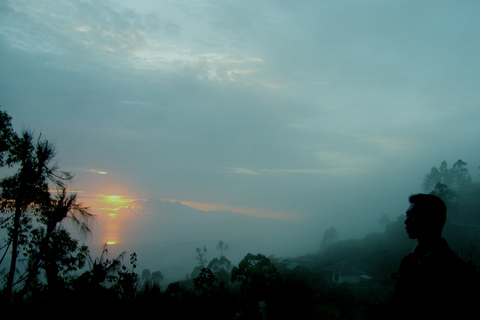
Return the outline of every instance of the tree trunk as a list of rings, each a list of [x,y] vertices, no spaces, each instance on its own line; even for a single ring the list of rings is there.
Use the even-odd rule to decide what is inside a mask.
[[[16,268],[16,264],[18,256],[18,240],[20,228],[20,220],[22,212],[20,205],[17,204],[14,217],[14,225],[12,235],[12,256],[11,260],[9,273],[7,278],[6,291],[7,298],[9,299],[12,297],[13,289],[13,285]]]
[[[20,294],[20,298],[23,298],[38,273],[38,268],[41,260],[48,250],[49,241],[54,230],[56,226],[56,223],[51,223],[47,225],[47,230],[44,237],[41,242],[37,254],[33,258],[31,263],[29,267],[28,274],[25,284]],[[47,281],[49,281],[48,272],[47,273]]]

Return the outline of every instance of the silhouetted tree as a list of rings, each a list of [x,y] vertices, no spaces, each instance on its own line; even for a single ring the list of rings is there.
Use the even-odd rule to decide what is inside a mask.
[[[16,143],[18,137],[14,131],[11,122],[12,118],[4,111],[0,110],[0,167],[3,167],[5,165],[12,165],[10,157],[11,150]],[[6,154],[6,159],[3,158]]]
[[[324,232],[322,240],[320,246],[320,252],[333,244],[334,244],[338,242],[339,236],[337,230],[333,227],[331,227]]]
[[[198,262],[198,266],[195,266],[191,274],[191,278],[193,279],[197,277],[200,273],[202,269],[206,267],[207,260],[205,256],[207,251],[207,249],[205,246],[202,248],[197,247],[195,250],[196,254],[196,257],[195,257]]]
[[[229,281],[230,277],[231,261],[226,258],[225,256],[221,256],[220,258],[215,258],[210,261],[207,267],[207,269],[211,270],[217,278],[221,281],[225,282],[225,283]]]
[[[219,241],[216,247],[219,251],[220,249],[220,254],[221,258],[223,256],[223,252],[227,250],[229,247],[230,246],[223,241],[224,240],[219,240]]]
[[[145,269],[142,271],[142,275],[141,277],[142,281],[147,282],[150,280],[151,276],[151,271],[149,269]]]
[[[90,251],[86,245],[80,245],[78,240],[72,239],[70,233],[62,227],[58,227],[50,234],[48,243],[44,243],[45,236],[42,229],[36,229],[34,235],[27,251],[30,257],[34,257],[33,262],[29,267],[29,271],[27,275],[27,280],[19,296],[20,298],[31,289],[33,283],[37,283],[37,276],[42,269],[45,273],[45,278],[47,282],[46,290],[53,292],[57,291],[68,285],[68,282],[72,280],[75,272],[81,269],[86,265]],[[42,246],[41,253],[38,248]],[[31,266],[35,263],[35,267]]]
[[[437,196],[443,200],[447,206],[447,207],[451,207],[451,205],[455,202],[457,195],[458,194],[447,186],[447,185],[440,182],[437,182],[434,188],[430,193],[431,194]]]
[[[433,194],[441,198],[447,206],[449,212],[447,217],[450,221],[454,221],[461,225],[475,225],[480,223],[480,183],[473,182],[468,170],[466,161],[458,160],[450,169],[444,160],[438,169],[433,167],[430,173],[425,175],[423,184],[424,192]]]
[[[214,293],[218,288],[219,287],[218,280],[210,269],[206,268],[203,268],[200,273],[199,276],[194,279],[193,278],[194,286],[194,291],[198,292],[203,295],[210,295]]]
[[[139,292],[139,284],[140,276],[134,272],[137,266],[137,256],[134,252],[130,256],[130,267],[123,263],[127,252],[123,252],[114,259],[109,259],[107,245],[105,244],[100,256],[91,261],[90,268],[72,281],[71,286],[77,301],[88,297],[89,306],[88,310],[95,310],[95,314],[99,316],[107,315],[111,317],[116,315],[129,316],[133,310],[136,296]]]
[[[204,245],[203,249],[197,247],[196,250],[197,255],[196,258],[198,262],[200,267],[205,268],[205,265],[207,261],[205,257],[205,255],[207,251],[206,247]]]
[[[434,189],[438,183],[445,185],[451,189],[456,190],[465,186],[472,183],[472,179],[466,167],[468,163],[466,163],[460,159],[453,164],[452,168],[448,168],[447,162],[443,160],[438,170],[436,167],[432,167],[430,173],[425,175],[423,183],[423,191],[429,193]]]
[[[245,318],[255,318],[259,316],[262,302],[268,300],[277,286],[278,286],[281,280],[280,274],[272,262],[265,256],[261,254],[254,255],[249,252],[240,262],[238,266],[233,267],[231,275],[231,281],[234,282],[238,281],[241,282],[241,290],[244,301],[244,307],[243,312]]]
[[[65,188],[65,182],[73,178],[70,173],[59,171],[58,164],[51,164],[56,152],[54,146],[40,137],[35,142],[33,132],[25,131],[15,142],[9,151],[8,164],[12,166],[18,166],[18,170],[14,175],[6,177],[0,182],[1,194],[1,208],[6,217],[2,219],[2,227],[8,230],[7,242],[11,250],[10,269],[8,273],[5,290],[7,295],[11,297],[19,254],[28,239],[28,233],[32,228],[32,219],[35,213],[39,213],[39,208],[50,200],[49,183],[52,183],[61,189]]]
[[[134,251],[134,253],[130,254],[130,262],[131,268],[129,268],[124,264],[122,262],[117,274],[116,278],[116,282],[112,288],[117,291],[121,299],[124,299],[128,301],[132,301],[136,294],[137,294],[140,276],[135,272],[137,265],[137,255]],[[123,258],[123,255],[120,257]]]
[[[55,261],[66,260],[60,254],[61,250],[67,248],[65,240],[68,239],[76,243],[64,229],[59,229],[60,223],[67,218],[74,222],[84,234],[91,232],[88,225],[89,219],[94,218],[88,208],[77,202],[76,194],[68,195],[65,188],[57,194],[56,198],[46,201],[40,205],[38,221],[40,224],[36,233],[37,240],[30,243],[29,265],[27,271],[27,279],[20,295],[23,296],[29,288],[32,282],[39,272],[39,265],[43,262],[47,277],[48,283],[53,286],[54,282],[57,277],[59,267]],[[60,238],[56,237],[52,237],[55,233],[64,235]],[[63,240],[59,243],[55,243],[55,240]],[[63,244],[66,248],[61,248]],[[31,247],[35,244],[36,248]],[[67,254],[68,250],[63,252]],[[56,254],[51,253],[56,252]]]
[[[159,287],[160,283],[163,279],[163,274],[159,271],[154,271],[152,274],[149,269],[144,269],[142,272],[141,280],[143,281],[145,286],[156,287],[154,286]]]

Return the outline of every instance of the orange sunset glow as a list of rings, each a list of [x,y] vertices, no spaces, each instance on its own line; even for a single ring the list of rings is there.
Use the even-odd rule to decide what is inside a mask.
[[[134,217],[133,212],[143,209],[142,205],[138,202],[147,200],[128,195],[130,194],[124,190],[120,190],[118,187],[111,190],[116,192],[108,193],[104,189],[102,193],[81,193],[82,201],[91,208],[92,213],[95,214],[98,224],[94,234],[104,243],[111,245],[122,243],[122,230],[130,223],[134,222]],[[209,211],[218,211],[227,210],[235,213],[248,215],[257,217],[277,219],[293,219],[298,218],[298,215],[291,212],[260,209],[256,208],[242,207],[222,204],[161,198],[162,201],[174,202],[178,202],[198,210],[206,212]]]
[[[95,230],[95,234],[98,235],[102,242],[111,245],[117,244],[122,242],[121,229],[127,219],[130,218],[130,210],[136,209],[137,210],[143,208],[135,202],[143,199],[117,193],[112,194],[104,193],[94,193],[88,194],[84,193],[81,194],[82,202],[89,207],[90,207],[91,211],[96,217],[97,225],[98,229]]]
[[[248,215],[258,217],[280,219],[291,219],[296,217],[296,214],[292,212],[271,210],[267,210],[255,208],[244,207],[213,203],[198,202],[170,199],[161,199],[164,201],[174,202],[178,202],[188,206],[195,209],[207,212],[208,211],[220,211],[227,210],[236,213]]]

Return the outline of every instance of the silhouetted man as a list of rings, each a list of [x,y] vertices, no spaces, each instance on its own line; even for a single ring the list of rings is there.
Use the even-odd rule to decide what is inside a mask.
[[[416,194],[409,197],[410,206],[406,212],[406,232],[411,239],[417,239],[418,244],[412,253],[403,258],[400,265],[396,287],[393,297],[396,315],[402,318],[434,319],[434,317],[458,316],[464,313],[468,305],[466,301],[467,295],[472,293],[467,292],[467,268],[463,262],[449,247],[446,240],[442,238],[442,232],[446,219],[446,207],[443,201],[434,195],[424,194]]]

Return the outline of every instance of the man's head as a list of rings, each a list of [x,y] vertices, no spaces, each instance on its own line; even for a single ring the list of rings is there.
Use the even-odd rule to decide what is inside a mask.
[[[427,194],[416,194],[409,197],[410,206],[406,212],[407,217],[405,221],[406,227],[406,231],[411,239],[425,238],[440,237],[446,220],[446,207],[443,201],[439,198],[433,195]]]

